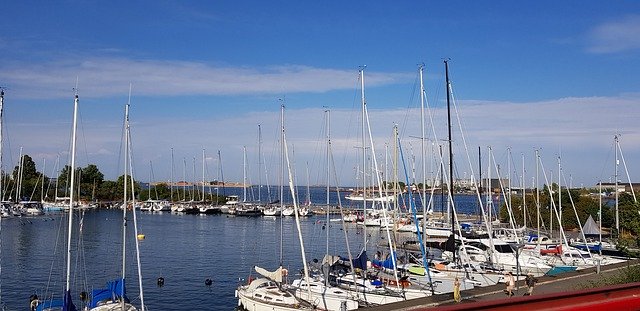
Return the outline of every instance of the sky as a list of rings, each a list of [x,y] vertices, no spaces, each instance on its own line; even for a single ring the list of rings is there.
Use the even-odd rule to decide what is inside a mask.
[[[619,135],[619,181],[640,181],[640,5],[638,1],[319,1],[8,1],[0,11],[0,85],[4,90],[2,168],[9,171],[18,163],[20,151],[31,156],[45,175],[52,176],[69,161],[74,91],[79,95],[77,165],[96,164],[109,180],[123,174],[122,137],[125,105],[129,101],[134,175],[139,181],[201,180],[204,172],[206,180],[242,181],[245,170],[249,184],[279,184],[281,104],[284,108],[286,141],[297,184],[326,184],[326,134],[329,128],[332,144],[332,184],[357,185],[362,164],[360,69],[364,68],[364,90],[372,139],[367,138],[367,158],[377,158],[379,172],[390,175],[394,150],[393,126],[397,125],[409,179],[435,176],[439,165],[438,148],[448,149],[444,59],[448,59],[452,96],[452,139],[456,179],[474,176],[512,178],[512,183],[541,184],[556,182],[577,187],[615,180],[615,135]],[[422,160],[421,108],[418,67],[424,65],[426,160]],[[478,165],[478,149],[483,163]]]

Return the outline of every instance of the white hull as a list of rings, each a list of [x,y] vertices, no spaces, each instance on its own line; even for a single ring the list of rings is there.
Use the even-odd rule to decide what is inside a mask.
[[[327,310],[354,310],[359,307],[359,303],[353,294],[348,291],[338,288],[329,286],[325,286],[323,282],[317,281],[311,281],[309,286],[302,280],[299,279],[292,282],[292,287],[296,288],[294,292],[295,296],[308,302],[320,309]]]
[[[394,195],[378,197],[377,196],[364,198],[362,195],[348,195],[345,197],[347,200],[356,201],[379,202],[394,202],[396,198]]]
[[[113,302],[109,302],[91,309],[88,310],[91,311],[137,311],[137,308],[132,305],[128,303],[124,303],[124,308],[122,307],[122,303]]]
[[[279,288],[272,282],[263,278],[252,281],[249,285],[240,286],[236,291],[236,296],[238,299],[238,305],[248,311],[283,311],[306,310],[313,310],[310,308],[305,306],[294,296],[290,293]]]

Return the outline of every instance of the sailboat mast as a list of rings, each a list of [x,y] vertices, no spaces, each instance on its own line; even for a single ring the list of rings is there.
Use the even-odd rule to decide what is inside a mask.
[[[325,109],[326,121],[326,138],[327,142],[326,151],[326,157],[327,161],[326,163],[327,167],[326,184],[326,220],[325,224],[329,229],[330,201],[330,185],[329,187],[330,181],[330,146],[331,142],[330,135],[330,111]],[[326,230],[327,235],[326,238],[326,250],[325,254],[329,254],[329,231],[331,230]],[[328,284],[328,277],[325,281],[325,285]]]
[[[366,122],[365,118],[366,110],[366,106],[364,86],[364,70],[367,66],[362,66],[359,71],[360,72],[361,90],[361,96],[362,118],[362,127],[361,131],[362,137],[362,159],[363,163],[362,168],[362,184],[363,212],[363,216],[366,221],[366,214],[367,204],[366,197],[367,199],[366,178],[366,145],[365,141],[366,133]],[[364,234],[364,249],[366,252],[367,246],[367,236],[368,235]]]
[[[539,249],[540,247],[541,242],[540,235],[540,201],[539,180],[539,161],[540,163],[539,153],[538,149],[535,150],[536,162],[536,179],[535,177],[536,183],[535,182],[536,192],[536,201],[537,217],[536,215],[537,221],[537,236],[538,234],[537,245]]]
[[[170,182],[170,192],[171,204],[173,204],[174,200],[173,192],[174,186],[174,151],[172,147],[171,150],[171,163]]]
[[[67,251],[66,274],[66,292],[70,292],[70,280],[71,258],[71,242],[73,218],[74,194],[73,188],[75,184],[75,165],[76,143],[77,118],[77,114],[79,99],[77,92],[76,92],[74,100],[73,126],[72,131],[71,163],[70,182],[71,187],[70,196],[69,216],[68,221],[68,228]]]
[[[482,172],[482,161],[481,146],[478,146],[478,165],[479,171],[478,175],[479,187],[479,193],[478,198],[479,196],[477,212],[480,217],[483,214],[480,212],[481,208],[481,199],[483,192],[483,188],[482,183],[483,185]]]
[[[452,136],[451,120],[450,97],[450,85],[448,65],[448,60],[444,60],[445,68],[446,83],[447,105],[448,134],[449,152],[449,185],[448,190],[450,194],[451,200],[453,199],[453,169]],[[452,235],[455,239],[455,224],[453,208],[453,202],[449,202],[449,206]],[[453,252],[453,260],[455,263],[456,257],[455,252]]]
[[[525,166],[525,162],[524,153],[522,153],[522,195],[523,215],[523,225],[526,229],[527,224],[526,219],[527,221],[527,214],[526,195],[526,191]]]
[[[152,161],[150,160],[149,162],[150,166],[149,177],[148,194],[148,200],[151,200],[151,191],[152,173],[153,170],[152,165]]]
[[[4,191],[2,180],[2,173],[1,175],[2,167],[2,156],[3,134],[2,129],[3,125],[2,123],[3,119],[3,115],[4,97],[4,90],[0,88],[0,202],[4,200],[4,196],[3,189]]]
[[[615,147],[615,176],[614,174],[615,182],[615,191],[615,213],[616,229],[616,233],[619,237],[620,234],[619,229],[620,231],[619,220],[619,202],[618,181],[618,169],[619,165],[618,152],[618,136],[617,133],[614,137],[615,144],[614,149]]]
[[[258,175],[258,202],[261,202],[261,185],[262,187],[261,171],[262,167],[261,158],[262,152],[261,154],[262,141],[261,126],[262,125],[258,124],[258,171],[257,169]]]
[[[205,200],[205,150],[203,147],[202,154],[202,201],[204,204]]]
[[[599,255],[602,255],[602,182],[600,179],[599,184],[599,196],[598,194],[599,200],[599,213],[598,211],[599,219],[599,245],[600,243],[599,251]]]
[[[426,137],[425,118],[425,94],[423,78],[423,74],[425,65],[420,63],[419,67],[420,85],[421,116],[421,140],[422,174],[422,189],[417,190],[419,191],[422,190],[421,203],[423,211],[423,226],[422,230],[423,234],[423,240],[426,240],[426,215],[427,211],[426,202],[426,182],[427,178],[426,159],[426,150],[425,141]]]
[[[243,146],[243,202],[246,202],[247,200],[247,191],[246,186],[247,186],[246,167],[246,146]]]
[[[1,205],[3,200],[2,175],[2,141],[2,116],[4,101],[4,90],[0,88],[0,207]],[[1,231],[2,223],[2,218],[0,214],[0,255],[1,257],[2,241]],[[0,301],[2,301],[2,292],[0,287]],[[0,261],[0,276],[2,272],[2,266]]]
[[[196,179],[196,158],[197,157],[193,156],[193,162],[192,160],[193,166],[193,183],[191,189],[191,201],[195,201],[196,199],[197,184]]]
[[[122,279],[125,279],[126,273],[126,255],[125,257],[126,249],[126,215],[128,199],[127,195],[128,177],[128,168],[129,140],[129,102],[125,107],[125,138],[124,161],[124,187],[123,210],[123,220],[122,245]]]
[[[183,188],[182,186],[183,194],[183,201],[186,201],[186,165],[186,158],[183,157]]]
[[[284,126],[284,111],[285,107],[283,102],[281,105],[281,134],[280,138],[281,146],[281,154],[280,187],[280,260],[279,265],[283,266],[283,247],[284,239],[283,241],[284,229],[283,225],[284,213],[284,180],[285,158],[285,154],[286,146],[284,140],[285,127]]]

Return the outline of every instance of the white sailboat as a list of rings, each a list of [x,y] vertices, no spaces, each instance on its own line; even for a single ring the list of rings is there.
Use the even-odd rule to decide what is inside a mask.
[[[295,296],[290,288],[283,281],[283,277],[288,275],[288,271],[282,266],[272,272],[260,267],[256,266],[254,268],[256,272],[263,276],[263,277],[250,281],[249,284],[239,286],[236,290],[235,294],[238,299],[238,306],[244,310],[253,311],[282,311],[305,310],[314,310],[315,308],[306,301]],[[286,153],[286,145],[284,141],[284,121],[282,121],[281,128],[282,158],[284,164],[284,153]],[[300,238],[301,249],[305,271],[307,271],[306,262],[304,251],[304,245]],[[281,184],[281,205],[283,194],[283,184]],[[298,227],[298,234],[300,235],[299,221],[296,221]],[[282,114],[284,114],[284,106],[282,106]],[[282,245],[280,245],[281,249],[281,260],[282,258]],[[293,198],[295,203],[295,194]],[[296,220],[298,216],[296,213]]]
[[[32,310],[43,311],[63,310],[68,311],[76,311],[77,309],[72,300],[71,289],[71,274],[72,246],[73,220],[75,196],[74,197],[75,175],[76,170],[75,167],[76,141],[77,121],[77,114],[79,99],[77,92],[74,97],[73,124],[72,132],[70,174],[70,188],[68,221],[67,236],[66,267],[65,269],[66,273],[65,289],[62,300],[53,298],[40,301],[37,296],[32,296],[31,302],[30,302]]]
[[[136,209],[135,199],[129,200],[128,192],[131,191],[131,197],[135,198],[131,163],[130,146],[129,103],[125,107],[125,125],[124,178],[123,217],[122,236],[122,272],[121,277],[115,280],[108,282],[105,288],[92,291],[91,298],[88,307],[88,311],[134,311],[138,310],[129,300],[126,295],[126,268],[126,244],[127,237],[126,224],[128,220],[127,215],[129,205],[130,205],[133,217],[134,236],[138,236],[137,228]],[[139,290],[140,310],[145,311],[140,261],[138,240],[134,238],[136,247],[136,253]]]

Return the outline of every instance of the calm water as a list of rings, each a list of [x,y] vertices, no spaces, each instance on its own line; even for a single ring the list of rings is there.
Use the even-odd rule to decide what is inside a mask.
[[[293,275],[302,268],[300,250],[294,218],[240,217],[229,217],[225,215],[173,215],[169,213],[142,213],[137,215],[139,232],[146,235],[140,246],[145,304],[149,310],[231,310],[238,304],[234,294],[235,287],[251,275],[254,264],[273,271],[279,266],[282,245],[282,263]],[[1,298],[8,310],[27,310],[29,296],[34,293],[41,297],[61,296],[65,282],[64,269],[65,263],[67,214],[54,214],[36,218],[11,218],[2,220],[1,237],[2,247],[0,256],[2,269],[0,274]],[[74,302],[80,306],[79,291],[102,287],[108,281],[121,275],[122,249],[121,227],[122,221],[121,210],[96,210],[84,214],[82,239],[74,238],[73,254],[72,271]],[[329,252],[346,256],[345,234],[339,222],[324,223],[325,216],[313,216],[302,219],[301,228],[304,238],[307,260],[320,259],[326,253],[328,232]],[[139,304],[132,221],[130,216],[128,228],[126,270],[128,295],[134,303]],[[364,229],[348,224],[347,233],[352,253],[356,256],[364,244],[364,231],[373,242],[382,236],[378,229]],[[474,197],[460,197],[459,208],[463,213],[475,210]],[[313,189],[312,199],[325,200],[321,189]],[[163,287],[156,286],[157,277],[164,277],[165,283]],[[211,286],[204,285],[207,278],[214,280]]]

